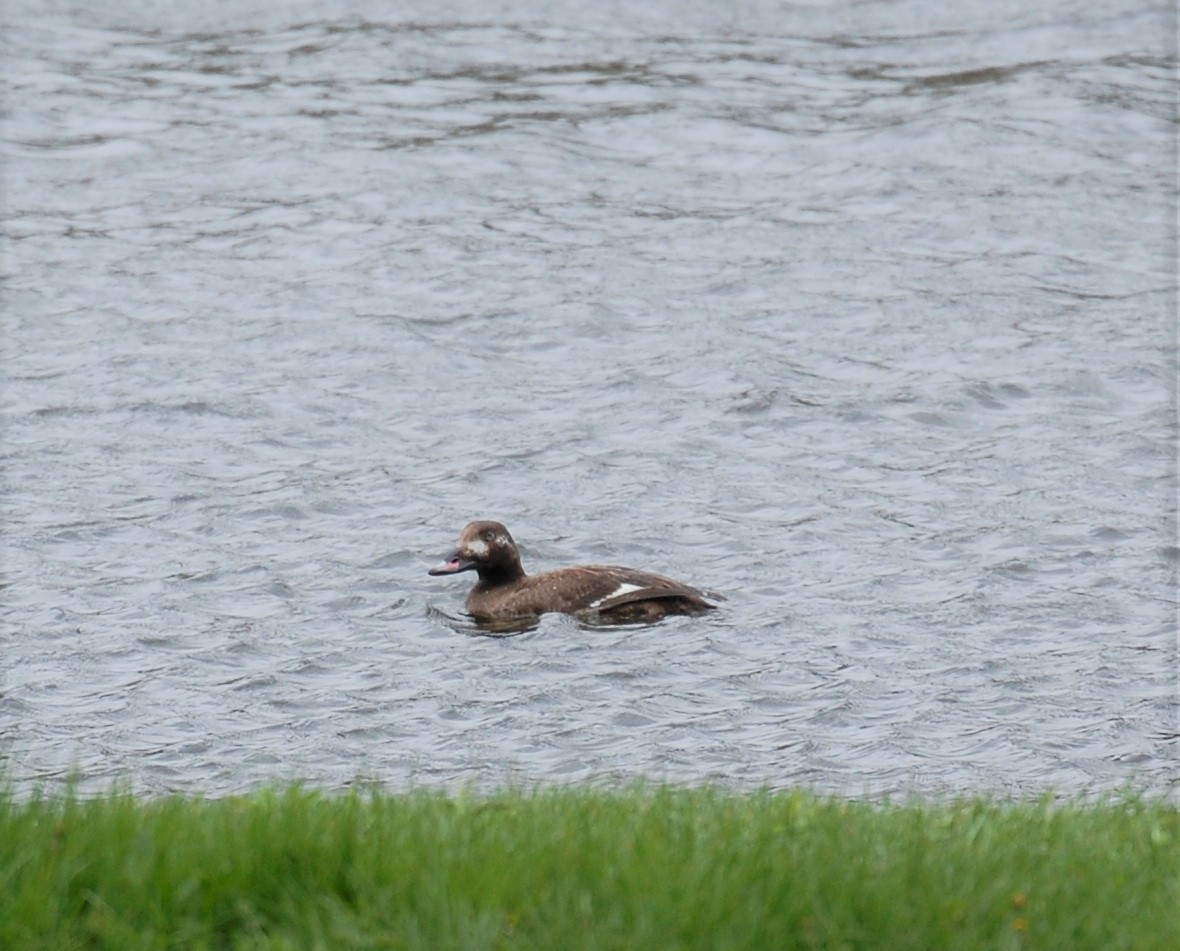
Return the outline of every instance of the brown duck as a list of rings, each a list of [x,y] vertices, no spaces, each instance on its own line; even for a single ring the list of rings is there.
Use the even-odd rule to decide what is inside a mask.
[[[524,572],[517,547],[505,526],[496,521],[474,521],[465,526],[454,551],[445,562],[429,570],[430,575],[445,575],[475,570],[479,580],[466,599],[466,609],[479,621],[497,621],[534,617],[552,611],[610,621],[655,621],[669,615],[698,614],[716,607],[709,601],[724,600],[723,596],[707,593],[655,573],[616,566],[595,565],[571,567],[531,576]]]

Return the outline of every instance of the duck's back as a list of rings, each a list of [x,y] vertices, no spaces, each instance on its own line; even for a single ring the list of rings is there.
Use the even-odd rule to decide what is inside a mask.
[[[466,601],[467,609],[477,617],[496,619],[537,615],[554,612],[594,615],[613,620],[655,620],[671,614],[693,614],[713,609],[706,595],[697,589],[661,575],[618,566],[590,565],[566,568],[521,578],[508,584],[493,586],[480,583],[471,592]]]

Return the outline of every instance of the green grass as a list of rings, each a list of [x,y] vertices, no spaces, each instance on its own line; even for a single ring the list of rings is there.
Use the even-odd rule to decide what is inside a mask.
[[[667,949],[913,948],[1180,949],[1180,822],[1176,808],[1131,797],[1094,804],[963,802],[943,804],[868,804],[790,793],[739,795],[715,790],[637,788],[619,792],[567,789],[451,797],[432,793],[328,795],[292,788],[221,800],[132,797],[18,799],[0,793],[0,949],[178,948]]]

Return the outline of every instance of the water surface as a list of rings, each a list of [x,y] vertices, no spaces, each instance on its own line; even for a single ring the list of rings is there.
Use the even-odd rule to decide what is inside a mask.
[[[637,11],[578,4],[238,3],[208,11],[134,2],[113,10],[17,0],[4,13],[3,596],[0,738],[8,777],[24,789],[79,773],[84,784],[224,794],[295,776],[330,789],[367,777],[394,787],[650,779],[859,792],[1090,792],[1134,785],[1165,792],[1177,782],[1174,140],[1174,13],[1160,3],[930,4],[646,4]],[[555,616],[519,638],[475,638],[456,622],[468,580],[425,576],[469,518],[506,521],[533,571],[578,561],[634,564],[727,593],[722,613],[635,630],[592,630]]]

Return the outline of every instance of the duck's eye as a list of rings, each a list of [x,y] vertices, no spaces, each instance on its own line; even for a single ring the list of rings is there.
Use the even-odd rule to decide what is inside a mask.
[[[482,532],[482,538],[489,543],[493,541],[495,537],[495,532],[489,529]]]

